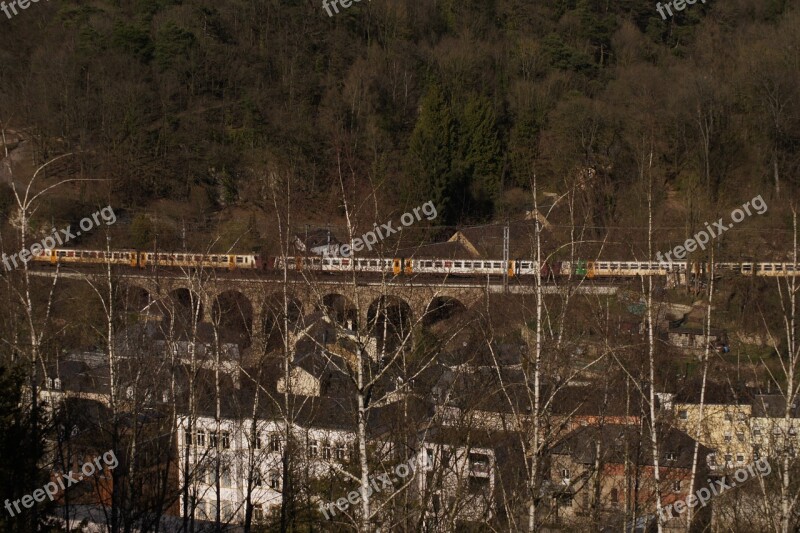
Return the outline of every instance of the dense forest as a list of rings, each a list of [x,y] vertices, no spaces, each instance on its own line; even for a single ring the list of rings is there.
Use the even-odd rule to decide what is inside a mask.
[[[42,220],[70,220],[88,210],[78,201],[112,203],[132,214],[131,245],[149,245],[157,229],[165,246],[179,245],[186,226],[219,230],[222,244],[255,249],[262,245],[258,232],[247,232],[271,206],[258,206],[259,187],[280,175],[292,181],[296,224],[342,222],[341,189],[359,203],[386,212],[432,199],[439,208],[439,224],[467,224],[518,216],[530,207],[531,182],[535,173],[541,190],[561,192],[589,167],[594,178],[585,200],[598,232],[636,220],[643,199],[634,193],[645,156],[656,187],[656,210],[664,224],[688,227],[708,219],[718,204],[726,209],[760,192],[768,202],[796,194],[800,161],[800,87],[800,15],[789,0],[728,0],[694,4],[664,20],[651,3],[622,0],[361,2],[331,17],[313,2],[136,0],[38,3],[3,23],[0,41],[0,120],[7,130],[24,133],[39,164],[60,153],[76,154],[52,171],[107,180],[72,192],[72,198],[53,201],[38,214]],[[1,206],[11,203],[6,190]]]

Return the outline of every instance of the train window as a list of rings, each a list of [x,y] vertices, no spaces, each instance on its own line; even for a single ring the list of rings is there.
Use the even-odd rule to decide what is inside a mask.
[[[210,261],[215,262],[217,261],[217,256],[211,256]]]
[[[461,268],[462,266],[462,262],[460,261],[457,261],[453,263],[456,268]]]
[[[442,267],[442,262],[440,261],[436,261],[434,264],[435,267]]]
[[[781,264],[777,264],[779,265],[775,265],[775,271],[783,271],[783,265]]]
[[[500,268],[502,266],[500,262],[494,262],[493,265],[494,268]]]
[[[370,261],[369,262],[369,266],[377,267],[378,265],[378,261],[376,260],[372,260]]]
[[[794,271],[794,265],[786,265],[786,271]]]
[[[342,265],[345,266],[349,265],[350,263],[349,259],[342,259],[341,262]]]
[[[65,252],[61,251],[60,253],[59,251],[57,255],[60,257],[64,257],[68,254]]]
[[[237,263],[241,263],[244,262],[244,258],[240,257],[237,257],[236,260]]]
[[[763,265],[763,270],[766,271],[772,271],[772,265]]]

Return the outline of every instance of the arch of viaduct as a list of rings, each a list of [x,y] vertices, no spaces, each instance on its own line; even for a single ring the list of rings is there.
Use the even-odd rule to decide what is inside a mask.
[[[294,300],[304,316],[309,315],[336,300],[343,302],[359,326],[368,324],[371,308],[373,314],[380,301],[388,306],[406,304],[410,322],[414,323],[435,307],[449,303],[468,309],[484,299],[487,288],[475,286],[454,286],[407,284],[361,284],[325,282],[315,283],[290,281],[286,285],[287,295]],[[215,304],[224,295],[239,295],[247,300],[251,309],[253,332],[259,330],[256,326],[262,324],[268,309],[276,302],[283,302],[284,286],[283,281],[257,280],[233,280],[217,279],[202,281],[183,277],[167,278],[126,278],[125,283],[131,288],[138,288],[146,291],[151,301],[167,301],[179,291],[190,291],[201,303],[202,322],[210,322]]]

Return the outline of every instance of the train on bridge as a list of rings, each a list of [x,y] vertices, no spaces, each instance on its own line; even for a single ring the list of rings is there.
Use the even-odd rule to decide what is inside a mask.
[[[294,271],[337,272],[369,272],[394,275],[439,274],[459,276],[492,276],[527,277],[535,276],[538,269],[544,278],[575,276],[589,278],[603,278],[666,275],[670,273],[704,275],[708,269],[707,263],[690,262],[622,261],[588,260],[543,262],[540,269],[536,261],[525,259],[504,260],[488,259],[461,259],[289,256],[267,257],[256,254],[203,254],[183,252],[148,252],[133,250],[83,250],[63,249],[45,249],[31,257],[35,263],[78,265],[112,264],[144,269],[149,267],[170,268],[214,269],[253,271],[279,271],[287,268]],[[728,272],[745,275],[766,276],[795,276],[800,265],[782,262],[748,262],[736,263],[725,262],[714,265],[718,273]]]

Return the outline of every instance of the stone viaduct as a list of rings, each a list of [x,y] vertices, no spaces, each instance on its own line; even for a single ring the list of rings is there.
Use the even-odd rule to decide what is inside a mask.
[[[378,314],[390,315],[388,310],[398,309],[411,324],[439,312],[470,308],[485,298],[488,292],[498,292],[480,284],[448,283],[434,280],[428,283],[409,282],[399,283],[360,280],[355,283],[341,279],[308,280],[300,278],[287,280],[285,287],[290,315],[307,316],[325,307],[343,323],[352,319],[354,327],[362,327],[375,319]],[[200,304],[202,321],[210,322],[214,313],[228,313],[234,306],[249,317],[254,334],[260,330],[265,318],[284,309],[284,281],[275,279],[220,276],[203,280],[186,276],[151,276],[132,274],[121,278],[130,289],[140,291],[141,301],[151,305],[170,305],[176,302],[187,307]]]

